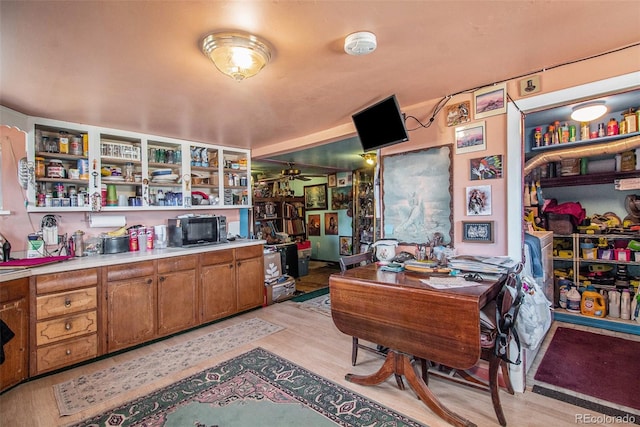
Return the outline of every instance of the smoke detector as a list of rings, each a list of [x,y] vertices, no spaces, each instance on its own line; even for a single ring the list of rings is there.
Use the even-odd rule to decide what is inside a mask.
[[[365,55],[373,52],[377,46],[377,42],[375,34],[368,32],[357,32],[349,35],[345,38],[344,50],[347,54],[356,56]]]

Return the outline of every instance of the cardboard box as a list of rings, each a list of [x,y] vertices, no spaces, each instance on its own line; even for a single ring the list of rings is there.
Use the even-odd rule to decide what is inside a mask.
[[[265,284],[264,305],[271,305],[274,303],[281,302],[290,299],[295,295],[296,287],[296,279],[290,276],[282,276],[286,279],[273,284]]]
[[[265,270],[264,275],[264,279],[265,283],[270,283],[274,282],[282,276],[283,272],[282,270],[281,255],[279,252],[275,252],[271,253],[264,253],[264,266]]]

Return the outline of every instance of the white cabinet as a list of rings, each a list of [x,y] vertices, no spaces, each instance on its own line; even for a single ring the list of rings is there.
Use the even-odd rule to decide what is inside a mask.
[[[28,210],[32,212],[81,211],[115,211],[148,209],[157,210],[238,208],[251,206],[250,180],[250,151],[145,134],[46,119],[30,117],[27,152],[28,196]],[[70,139],[65,145],[59,143],[66,138]]]

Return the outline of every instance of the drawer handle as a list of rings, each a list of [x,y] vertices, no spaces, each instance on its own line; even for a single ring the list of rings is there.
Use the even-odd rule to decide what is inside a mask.
[[[66,354],[67,356],[71,355],[71,350],[69,349],[66,350]]]
[[[65,307],[67,308],[71,307],[71,303],[72,303],[70,299],[68,298],[66,298],[64,302]]]
[[[69,331],[70,329],[71,331],[72,325],[70,322],[68,322],[66,323],[65,324],[65,330]]]
[[[149,285],[153,283],[153,280],[151,279],[147,279],[146,283]]]
[[[163,276],[162,275],[159,279],[160,282],[164,282],[166,278]]]

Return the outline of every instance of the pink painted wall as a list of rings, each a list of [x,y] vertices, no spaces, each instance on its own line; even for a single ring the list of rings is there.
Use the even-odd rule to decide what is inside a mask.
[[[2,146],[2,172],[3,210],[10,211],[10,215],[0,215],[0,231],[11,243],[13,252],[26,250],[27,235],[40,230],[40,223],[45,213],[28,213],[25,206],[26,191],[21,188],[18,181],[17,164],[19,159],[26,156],[26,133],[14,128],[0,125],[0,139]],[[79,229],[85,231],[85,238],[95,237],[114,228],[89,228],[88,213],[82,212],[67,212],[60,214],[58,234],[71,233]],[[127,225],[134,225],[138,224],[149,226],[167,223],[167,219],[187,212],[183,211],[128,211],[108,213],[126,215]],[[198,210],[197,213],[212,213],[227,216],[227,221],[239,221],[239,213],[238,209],[221,209],[219,210]]]

